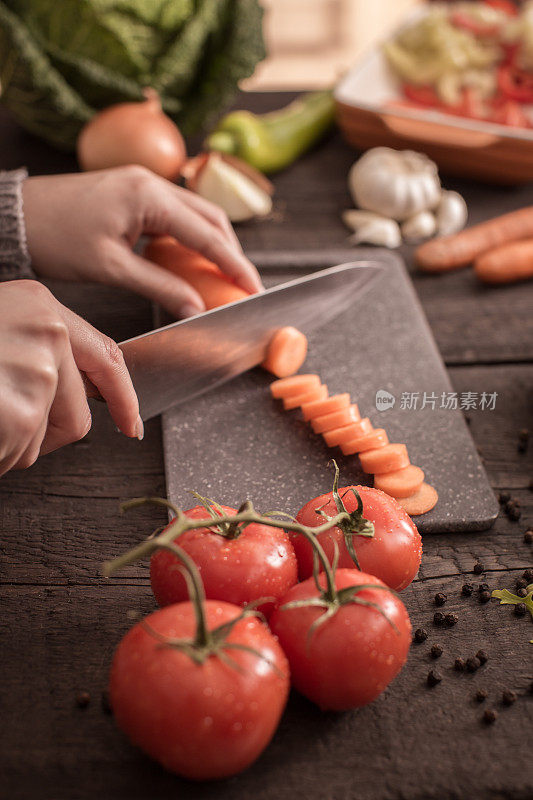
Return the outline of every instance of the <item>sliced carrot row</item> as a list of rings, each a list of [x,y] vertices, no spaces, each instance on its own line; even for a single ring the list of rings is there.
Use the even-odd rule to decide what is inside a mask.
[[[301,407],[304,403],[308,403],[312,401],[326,399],[328,395],[328,387],[325,385],[321,385],[311,391],[307,391],[301,394],[291,395],[283,399],[283,405],[286,410],[292,410]]]
[[[273,398],[282,399],[285,410],[301,408],[304,419],[310,423],[314,432],[322,435],[328,447],[339,446],[345,456],[358,454],[364,471],[374,475],[374,486],[395,498],[410,515],[420,515],[432,509],[438,500],[438,495],[435,489],[424,482],[425,475],[421,468],[410,463],[406,444],[390,443],[386,431],[381,428],[375,429],[367,417],[362,419],[357,405],[352,403],[348,393],[329,396],[327,386],[322,384],[318,375],[297,375],[275,381],[270,386]]]
[[[356,436],[368,433],[374,429],[368,417],[366,417],[357,422],[341,427],[323,433],[323,437],[326,443],[329,447],[340,446],[341,442],[345,441],[349,438],[355,438]]]

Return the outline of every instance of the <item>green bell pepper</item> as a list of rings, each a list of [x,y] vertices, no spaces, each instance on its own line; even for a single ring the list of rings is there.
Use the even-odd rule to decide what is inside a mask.
[[[333,97],[331,91],[318,91],[303,95],[282,109],[262,115],[257,115],[245,110],[231,112],[221,119],[217,127],[206,140],[205,145],[208,150],[214,150],[239,157],[263,173],[272,173],[287,167],[312,146],[333,124],[335,109]]]

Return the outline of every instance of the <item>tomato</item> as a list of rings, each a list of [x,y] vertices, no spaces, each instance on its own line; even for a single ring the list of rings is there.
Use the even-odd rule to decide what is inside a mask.
[[[333,579],[337,591],[358,585],[372,585],[354,595],[360,602],[349,602],[331,609],[333,613],[313,630],[311,626],[328,611],[313,604],[286,608],[288,603],[321,597],[313,577],[292,587],[272,615],[269,623],[288,658],[294,687],[323,709],[346,710],[364,705],[375,699],[386,687],[405,663],[411,640],[411,624],[406,610],[400,599],[388,590],[378,578],[352,569],[339,569]],[[321,572],[318,579],[321,588],[326,588],[326,574]],[[374,603],[376,608],[362,603]]]
[[[190,779],[211,779],[224,778],[238,773],[254,761],[270,741],[283,711],[289,691],[289,669],[286,657],[276,639],[264,624],[255,617],[240,619],[234,626],[222,646],[198,664],[184,650],[160,640],[193,639],[196,625],[193,603],[187,602],[169,606],[155,612],[131,629],[120,642],[114,656],[110,678],[110,696],[113,713],[118,725],[134,744],[169,770]],[[242,614],[242,608],[224,602],[205,601],[204,608],[210,632]],[[235,644],[251,648],[261,655],[234,648]]]
[[[401,590],[411,583],[419,568],[422,554],[422,540],[413,521],[395,499],[379,490],[364,486],[339,488],[339,494],[347,511],[351,513],[357,509],[358,501],[352,490],[358,491],[362,501],[362,517],[374,524],[374,536],[370,538],[355,533],[351,538],[361,570],[376,576],[392,589]],[[333,492],[329,492],[310,501],[297,513],[296,518],[299,523],[312,527],[323,524],[325,519],[316,509],[320,509],[331,518],[337,513]],[[336,541],[339,553],[339,567],[352,568],[356,567],[346,545],[345,533],[337,526],[319,535],[318,539],[331,563],[333,559]],[[295,532],[291,538],[298,562],[300,580],[308,578],[313,572],[313,550],[307,539]],[[356,523],[352,529],[358,528]]]
[[[188,531],[179,536],[179,544],[195,561],[201,576],[207,598],[221,600],[241,606],[263,597],[278,599],[297,581],[297,561],[290,539],[285,531],[260,524],[249,524],[234,539],[212,529],[202,528]],[[189,599],[187,586],[179,568],[179,559],[172,553],[166,550],[157,550],[151,558],[150,571],[152,590],[159,605],[163,606]],[[209,513],[203,506],[198,505],[184,513],[192,519],[209,518]],[[229,515],[235,514],[236,510],[226,506],[221,506],[222,511]],[[265,614],[274,606],[270,603],[260,607]]]

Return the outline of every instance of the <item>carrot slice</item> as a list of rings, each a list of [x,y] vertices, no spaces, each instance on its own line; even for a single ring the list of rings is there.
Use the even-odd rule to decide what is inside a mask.
[[[356,437],[348,441],[341,443],[341,449],[344,455],[349,455],[383,447],[388,444],[388,438],[385,429],[374,429],[367,433]]]
[[[304,392],[303,394],[291,395],[283,399],[283,405],[285,410],[292,410],[299,407],[304,403],[319,400],[326,399],[328,395],[328,389],[327,385],[320,385],[320,386],[308,392]]]
[[[420,489],[424,480],[424,473],[422,469],[413,465],[412,465],[396,471],[383,474],[376,474],[374,478],[374,488],[380,489],[395,498],[403,498],[411,496]]]
[[[323,433],[323,437],[327,445],[330,447],[338,446],[344,441],[348,441],[358,436],[374,430],[369,418],[365,418],[351,424],[328,431]]]
[[[438,500],[438,493],[432,486],[424,482],[418,491],[408,497],[398,498],[398,502],[410,516],[414,516],[426,513],[432,509],[436,504]]]
[[[304,418],[307,421],[339,410],[343,408],[347,408],[350,404],[350,396],[347,392],[343,394],[334,395],[323,401],[314,401],[303,405],[302,410]]]
[[[270,390],[273,397],[277,399],[284,398],[297,394],[301,394],[319,387],[321,383],[319,376],[316,374],[301,374],[273,381],[270,385]]]
[[[410,463],[407,448],[405,444],[389,444],[381,448],[366,451],[361,453],[360,458],[360,462],[364,472],[371,474],[393,472],[408,466]]]
[[[174,273],[192,285],[203,299],[206,309],[212,309],[225,304],[249,297],[248,293],[239,287],[215,264],[197,252],[187,248],[171,236],[160,236],[152,239],[145,248],[144,253],[145,258]]]
[[[278,377],[281,378],[293,375],[299,370],[306,358],[308,347],[307,337],[294,327],[289,326],[280,329],[275,333],[269,343],[266,357],[261,366]]]
[[[333,430],[337,428],[355,423],[360,420],[360,416],[357,405],[352,405],[314,419],[310,422],[314,432],[318,434]]]

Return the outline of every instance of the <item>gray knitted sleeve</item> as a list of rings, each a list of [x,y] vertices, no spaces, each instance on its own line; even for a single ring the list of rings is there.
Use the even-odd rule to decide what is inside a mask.
[[[30,259],[27,247],[23,210],[22,189],[22,184],[29,174],[24,168],[11,171],[0,171],[0,280],[12,280],[18,278],[36,278],[30,268]]]

